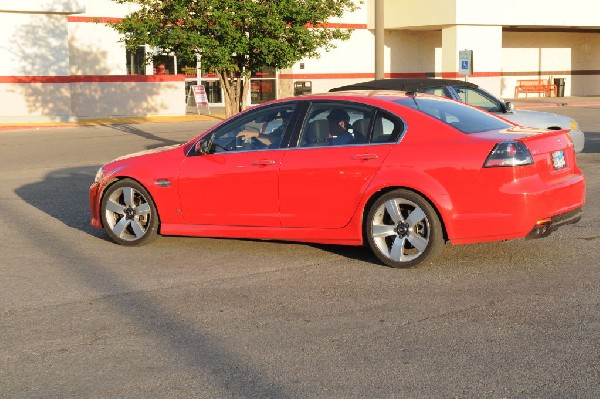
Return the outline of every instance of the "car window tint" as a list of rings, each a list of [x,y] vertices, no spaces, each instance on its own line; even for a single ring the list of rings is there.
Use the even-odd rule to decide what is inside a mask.
[[[471,133],[503,129],[510,127],[511,125],[492,115],[477,109],[464,105],[460,103],[431,97],[427,98],[418,96],[396,100],[396,103],[415,109],[450,125],[464,133]]]
[[[262,109],[251,111],[243,115],[215,131],[209,136],[205,136],[202,140],[210,140],[210,153],[218,153],[222,152],[273,149],[279,148],[289,120],[294,112],[295,103],[283,106],[269,106]]]
[[[300,146],[305,147],[337,146],[346,145],[361,144],[366,142],[368,138],[368,130],[371,124],[372,113],[371,109],[340,103],[325,103],[321,104],[312,104],[308,112],[308,116],[305,123],[300,136]]]
[[[501,106],[496,100],[486,93],[480,90],[470,88],[462,87],[454,87],[454,89],[457,93],[459,97],[462,101],[471,105],[476,106],[490,112],[502,112]]]

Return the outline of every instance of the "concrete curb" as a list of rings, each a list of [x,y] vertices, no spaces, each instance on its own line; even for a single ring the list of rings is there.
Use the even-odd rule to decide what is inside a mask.
[[[97,118],[83,119],[76,122],[41,122],[37,123],[31,122],[0,124],[0,131],[31,129],[41,129],[67,127],[94,126],[119,125],[149,123],[169,123],[182,122],[205,121],[221,121],[225,119],[225,115],[196,115],[174,116],[129,117],[119,118]]]
[[[571,107],[600,106],[600,96],[590,96],[586,97],[545,97],[528,99],[520,98],[507,98],[503,101],[510,101],[517,108],[553,107]]]
[[[575,107],[582,106],[580,107],[587,106],[600,106],[600,102],[567,102],[563,103],[559,102],[549,102],[545,103],[539,102],[541,103],[514,103],[516,109],[524,108],[547,107]]]

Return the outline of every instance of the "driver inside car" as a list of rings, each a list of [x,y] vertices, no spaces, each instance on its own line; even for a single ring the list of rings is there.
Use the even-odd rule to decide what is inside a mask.
[[[282,121],[281,125],[269,133],[254,131],[245,130],[238,133],[237,136],[238,137],[245,141],[249,141],[255,138],[265,145],[269,148],[278,148],[280,144],[283,134],[291,117],[292,112],[281,112],[280,115]]]

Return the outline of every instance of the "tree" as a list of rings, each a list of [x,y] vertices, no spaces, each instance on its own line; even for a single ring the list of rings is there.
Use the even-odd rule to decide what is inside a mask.
[[[317,57],[319,49],[329,50],[334,47],[333,40],[348,40],[351,30],[327,27],[326,23],[330,18],[343,16],[344,12],[356,10],[355,0],[112,0],[119,3],[137,3],[140,9],[128,15],[121,21],[110,24],[123,36],[122,40],[129,49],[134,49],[141,45],[149,45],[159,49],[163,54],[174,53],[180,58],[193,59],[200,53],[203,69],[214,71],[217,75],[225,94],[226,112],[228,116],[245,109],[250,76],[266,67],[279,69],[290,67],[304,57]]]

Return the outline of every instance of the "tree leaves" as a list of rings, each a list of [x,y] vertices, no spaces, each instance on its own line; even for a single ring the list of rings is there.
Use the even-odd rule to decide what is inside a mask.
[[[163,54],[176,53],[179,59],[194,60],[197,54],[201,54],[203,69],[216,71],[221,76],[248,76],[267,67],[279,69],[289,67],[304,57],[317,57],[319,49],[332,49],[335,40],[347,40],[350,36],[351,30],[324,28],[324,24],[331,18],[342,17],[345,12],[356,10],[355,0],[133,0],[128,3],[138,3],[140,8],[119,22],[111,23],[112,27],[123,35],[123,41],[130,50],[146,44],[159,49]],[[126,0],[112,0],[121,4]]]

